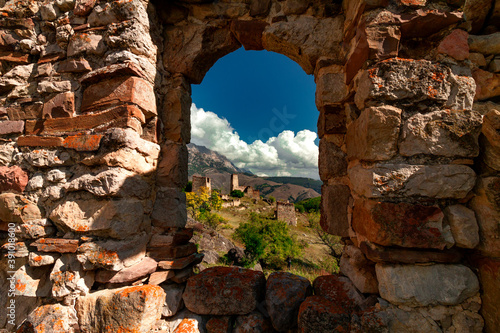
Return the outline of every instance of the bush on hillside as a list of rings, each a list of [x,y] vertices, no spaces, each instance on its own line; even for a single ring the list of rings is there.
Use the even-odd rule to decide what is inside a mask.
[[[244,197],[244,192],[243,192],[239,190],[234,190],[230,192],[230,195],[233,197],[240,198]]]
[[[312,198],[301,201],[297,203],[295,203],[295,207],[300,213],[307,212],[311,213],[314,212],[319,212],[320,210],[321,197],[314,197],[316,198]]]
[[[235,231],[234,237],[244,243],[248,261],[246,266],[252,266],[257,260],[265,267],[277,270],[282,269],[286,264],[286,259],[300,256],[302,251],[302,247],[294,236],[290,234],[288,223],[265,218],[251,212],[250,221],[242,224]]]

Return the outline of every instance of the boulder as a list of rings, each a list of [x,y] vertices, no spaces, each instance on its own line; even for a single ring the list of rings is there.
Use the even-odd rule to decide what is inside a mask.
[[[286,332],[297,326],[297,317],[300,305],[308,296],[312,295],[312,290],[310,282],[305,278],[286,272],[274,272],[267,278],[266,293],[266,305],[273,327],[280,332]]]
[[[106,289],[92,293],[86,296],[78,298],[75,306],[78,316],[81,331],[85,333],[96,332],[117,332],[129,331],[147,333],[151,330],[156,321],[161,318],[161,312],[165,297],[165,293],[162,288],[158,286],[142,285],[143,286],[127,287],[116,289]]]
[[[367,107],[361,114],[347,129],[346,141],[347,153],[349,159],[357,159],[371,161],[387,160],[392,158],[397,152],[397,143],[399,135],[401,119],[401,109],[391,106]]]
[[[432,305],[456,305],[461,303],[468,298],[475,295],[479,290],[479,281],[475,274],[467,267],[460,265],[449,265],[439,264],[423,266],[411,265],[392,265],[376,264],[376,270],[377,278],[379,282],[379,289],[381,297],[394,304],[416,307]]]
[[[231,317],[229,316],[216,316],[218,317],[213,317],[207,321],[206,327],[207,333],[231,333],[232,331],[232,326]]]
[[[239,314],[243,315],[252,312],[263,299],[265,290],[265,278],[263,273],[261,272],[233,267],[213,267],[205,270],[189,279],[183,297],[186,307],[192,312],[203,315],[235,315]]]
[[[425,154],[448,157],[458,157],[469,158],[476,157],[479,153],[478,137],[481,130],[482,118],[478,112],[465,110],[458,111],[450,110],[441,110],[423,114],[417,113],[409,118],[404,122],[399,149],[400,154],[404,156],[411,156],[421,154]]]
[[[349,332],[351,317],[341,306],[321,296],[318,296],[309,296],[301,305],[299,310],[298,323],[300,332],[308,333],[319,332]]]
[[[340,307],[344,309],[346,313],[352,313],[360,310],[360,307],[364,301],[364,297],[362,295],[355,287],[351,280],[343,276],[337,275],[324,275],[316,278],[313,284],[314,290],[314,294],[320,296],[324,297],[336,304],[340,305]]]
[[[456,246],[464,248],[475,248],[479,243],[479,230],[476,218],[474,212],[466,207],[461,205],[453,205],[445,208],[443,212],[444,212],[446,220],[450,227]]]
[[[441,199],[446,198],[453,198],[460,199],[466,197],[474,186],[476,178],[475,172],[470,167],[463,165],[417,165],[395,164],[376,164],[369,168],[365,168],[359,164],[352,167],[348,170],[348,174],[351,181],[353,190],[359,195],[368,198],[387,198],[420,197]]]

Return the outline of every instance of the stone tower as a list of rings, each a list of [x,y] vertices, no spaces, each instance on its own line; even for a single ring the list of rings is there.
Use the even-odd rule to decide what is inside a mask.
[[[210,193],[211,191],[211,181],[209,177],[195,176],[193,176],[192,181],[192,191],[195,192],[199,191],[201,188],[202,187],[206,187]]]

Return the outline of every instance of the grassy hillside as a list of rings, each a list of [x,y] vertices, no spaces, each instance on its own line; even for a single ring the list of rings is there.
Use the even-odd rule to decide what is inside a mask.
[[[292,184],[312,189],[320,194],[321,192],[322,181],[309,178],[297,177],[264,177],[264,179],[279,183],[288,184]]]

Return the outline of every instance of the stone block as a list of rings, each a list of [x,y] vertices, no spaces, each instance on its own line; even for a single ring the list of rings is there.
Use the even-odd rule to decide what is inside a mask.
[[[492,73],[481,69],[477,69],[473,71],[473,77],[475,81],[476,87],[476,91],[474,100],[484,100],[494,98],[500,95],[500,74]]]
[[[61,137],[50,137],[30,136],[20,136],[17,141],[17,145],[19,146],[40,147],[59,147],[63,146],[64,139]]]
[[[69,118],[59,118],[47,119],[43,121],[38,121],[30,120],[26,121],[26,134],[31,135],[62,135],[81,131],[94,130],[94,132],[104,132],[109,129],[114,127],[131,128],[138,132],[142,132],[141,124],[145,121],[144,115],[140,109],[133,105],[125,105],[115,107],[109,110],[98,113],[82,115]]]
[[[479,283],[475,274],[467,267],[460,265],[449,265],[439,264],[423,266],[411,265],[392,265],[376,264],[376,270],[377,278],[379,282],[379,289],[381,297],[394,304],[415,307],[434,305],[443,305],[447,306],[460,304],[468,298],[475,295],[479,290]]]
[[[180,257],[172,260],[163,260],[158,263],[158,266],[163,269],[170,270],[176,270],[183,269],[189,266],[193,266],[201,262],[204,256],[204,253],[191,253],[184,257]],[[188,252],[186,253],[193,252],[193,243],[189,243],[190,244],[187,246]],[[198,251],[195,245],[194,247],[194,251]],[[175,246],[178,247],[182,248],[183,246]],[[171,255],[170,257],[176,257]]]
[[[376,294],[378,293],[378,284],[373,263],[368,261],[362,252],[356,247],[352,245],[345,246],[345,248],[340,261],[340,272],[344,275],[348,277],[360,292]]]
[[[95,84],[115,77],[138,77],[149,81],[152,83],[148,76],[141,67],[140,64],[134,62],[129,60],[125,63],[120,63],[114,64],[99,68],[90,72],[86,74],[80,78],[80,82],[85,85]]]
[[[231,317],[229,316],[219,316],[217,317],[213,317],[207,321],[206,328],[207,332],[210,333],[228,333],[232,332],[232,326]]]
[[[67,52],[67,56],[70,57],[80,55],[83,53],[99,56],[101,56],[105,53],[107,48],[104,40],[103,36],[96,34],[80,33],[76,33],[72,35],[69,41]]]
[[[119,104],[135,104],[143,111],[147,118],[157,114],[156,105],[156,99],[153,86],[148,82],[141,78],[140,77],[117,77],[94,84],[85,89],[82,102],[82,111],[90,111]]]
[[[359,199],[355,201],[352,220],[352,227],[356,233],[362,236],[371,242],[385,246],[398,246],[412,248],[431,248],[443,250],[447,246],[453,245],[453,239],[449,230],[445,229],[443,225],[444,214],[438,206],[427,206],[402,202],[402,203],[379,202]]]
[[[141,261],[145,256],[146,252],[146,245],[149,238],[146,233],[142,233],[123,240],[109,240],[85,242],[78,247],[77,254],[77,258],[83,266],[84,270],[94,270],[100,268],[117,272],[123,269],[134,265]]]
[[[24,197],[24,196],[12,193],[0,193],[0,220],[7,222],[26,223],[33,220],[38,220],[42,218],[41,212],[38,206]]]
[[[50,213],[49,217],[60,230],[67,231],[76,232],[80,234],[123,239],[143,230],[148,220],[144,218],[144,210],[142,201],[135,199],[109,200],[83,199],[74,199],[70,197],[66,197],[64,201],[56,205]],[[68,186],[72,186],[72,181]]]
[[[60,118],[73,117],[75,114],[75,107],[74,92],[66,92],[57,95],[44,103],[43,108],[42,114],[42,118],[46,119],[49,118]]]
[[[5,166],[0,166],[0,192],[7,192],[12,191],[19,192],[23,192],[28,182],[28,176],[27,172],[22,169],[18,166],[13,166],[9,167]]]
[[[167,269],[171,260],[175,261],[171,265],[181,264],[175,262],[177,259],[190,256],[197,252],[197,246],[193,243],[186,243],[188,244],[166,247],[156,248],[152,248],[148,247],[148,255],[153,258],[157,260],[161,260],[162,264],[160,267]],[[191,257],[189,260],[195,261]],[[201,260],[202,257],[198,259]]]
[[[493,109],[486,114],[483,118],[482,135],[480,138],[481,150],[481,158],[484,163],[489,167],[497,171],[500,171],[500,133],[498,132],[500,129],[500,110]]]
[[[60,256],[59,254],[49,253],[48,254],[42,253],[30,252],[29,255],[29,265],[32,267],[37,267],[51,265],[55,263],[55,262]]]
[[[397,198],[408,197],[445,198],[465,198],[474,186],[476,178],[475,172],[470,168],[464,165],[417,165],[395,164],[376,164],[369,168],[365,168],[358,164],[348,169],[348,174],[352,184],[352,189],[359,195],[368,198],[382,198],[386,197]]]
[[[186,144],[178,144],[169,142],[161,147],[160,159],[159,159],[157,171],[157,182],[158,186],[183,188],[187,184],[188,178],[188,171],[187,167],[188,163],[188,152]]]
[[[438,53],[445,54],[457,60],[461,61],[467,59],[469,56],[468,34],[465,30],[455,29],[446,37],[441,41],[438,47]]]
[[[42,118],[42,112],[43,104],[40,102],[32,104],[23,104],[19,106],[11,106],[6,109],[9,119],[14,121],[19,120],[35,119]]]
[[[474,211],[479,229],[479,235],[480,241],[478,246],[476,247],[483,255],[491,257],[500,257],[500,203],[498,199],[498,194],[500,191],[500,177],[489,177],[485,178],[480,178],[475,189],[475,196],[470,200],[469,207]]]
[[[160,114],[164,125],[163,130],[164,137],[168,140],[179,143],[189,143],[191,136],[190,131],[191,127],[190,116],[190,110],[192,101],[190,85],[184,77],[179,75],[173,79],[172,86],[168,89],[163,102],[163,112]]]
[[[286,272],[274,272],[267,278],[266,293],[266,307],[270,317],[273,327],[280,332],[286,332],[294,328],[297,324],[297,318],[300,305],[307,297],[312,295],[312,290],[311,283],[305,278]]]
[[[343,176],[347,174],[347,163],[346,154],[336,144],[331,142],[325,137],[320,140],[319,147],[319,169],[320,179],[325,182],[332,178]]]
[[[183,297],[185,305],[192,312],[203,315],[242,315],[247,314],[253,311],[264,297],[266,280],[264,274],[261,272],[233,267],[213,267],[205,270],[189,279]]]
[[[397,152],[397,142],[399,135],[399,129],[401,121],[401,109],[391,106],[367,107],[361,114],[348,128],[346,138],[347,154],[350,159],[357,159],[370,161],[385,160],[391,159]]]
[[[322,229],[331,234],[346,237],[348,236],[349,222],[349,207],[351,199],[350,188],[345,185],[323,185],[322,188],[321,213],[321,218],[320,222]]]
[[[135,281],[148,275],[154,272],[159,264],[155,260],[151,258],[146,257],[136,264],[126,268],[118,272],[109,271],[105,270],[101,270],[97,271],[95,277],[95,281],[102,283],[129,283]]]
[[[153,285],[159,285],[175,276],[175,272],[171,270],[167,270],[169,271],[157,271],[152,273],[149,278],[148,283],[148,284]]]
[[[177,188],[161,188],[157,193],[156,199],[151,217],[153,226],[163,228],[177,227],[182,228],[184,227],[187,221],[186,196],[182,191]]]
[[[101,140],[103,137],[103,135],[96,134],[94,135],[84,135],[80,134],[78,135],[69,136],[64,139],[62,145],[63,147],[76,150],[77,151],[95,151],[99,149]]]
[[[498,310],[500,307],[500,260],[497,258],[491,258],[483,257],[476,261],[476,265],[478,268],[482,292],[481,297],[482,302],[481,313],[484,319],[485,327],[485,332],[490,333],[497,332],[500,328],[500,318],[498,315]]]
[[[8,121],[0,121],[0,135],[23,134],[25,125],[24,121],[10,121],[6,120]]]
[[[438,250],[408,249],[397,247],[383,247],[367,241],[362,241],[359,246],[364,255],[372,262],[383,263],[409,264],[428,263],[460,263],[463,256],[460,250],[454,248],[447,250]]]
[[[235,333],[243,333],[254,330],[260,332],[272,332],[274,331],[271,323],[269,319],[265,317],[260,311],[255,311],[251,313],[246,315],[241,315],[236,318],[233,331]]]
[[[411,156],[421,154],[427,154],[448,157],[462,157],[467,158],[476,157],[479,153],[478,137],[481,130],[482,118],[478,112],[472,111],[463,111],[443,110],[423,114],[419,113],[412,116],[404,122],[399,149],[400,154],[404,156]]]
[[[320,113],[317,124],[318,130],[318,135],[320,139],[329,134],[342,134],[346,132],[346,112],[342,106],[337,106],[327,105],[321,108]]]
[[[50,326],[50,331],[54,333],[76,333],[79,331],[74,327],[78,327],[78,319],[72,307],[59,304],[46,304],[38,307],[29,314],[19,330],[20,333],[29,332],[45,332]]]
[[[315,99],[317,108],[320,109],[325,105],[332,104],[336,104],[340,103],[346,99],[349,93],[349,90],[344,78],[343,67],[338,65],[334,65],[320,68],[317,74],[315,75],[316,89]]]
[[[475,87],[472,77],[455,75],[450,68],[444,65],[424,60],[398,59],[385,60],[374,67],[365,71],[358,77],[355,101],[359,109],[364,109],[373,99],[378,102],[404,100],[408,103],[417,103],[424,100],[430,100],[445,108],[460,110],[472,108]]]
[[[445,208],[443,212],[445,213],[446,221],[449,224],[456,246],[463,248],[475,248],[479,242],[479,230],[476,218],[474,212],[466,207],[461,205],[453,205]]]
[[[347,277],[338,275],[324,275],[316,278],[313,284],[314,290],[314,294],[320,296],[324,297],[337,304],[344,309],[346,313],[351,313],[359,310],[364,300],[363,295],[359,292],[351,281]]]
[[[82,266],[75,256],[70,254],[66,254],[58,258],[55,263],[50,274],[50,279],[52,283],[52,297],[67,297],[74,298],[88,294],[94,282],[94,271],[84,271]]]
[[[495,33],[484,35],[470,35],[468,38],[469,47],[471,52],[477,52],[485,55],[496,54],[500,54],[500,32],[495,32]]]
[[[255,20],[249,21],[236,21],[236,20],[231,23],[231,30],[235,36],[237,40],[241,43],[246,50],[263,50],[264,48],[262,44],[262,35],[265,29],[269,24],[265,22]]]
[[[57,71],[60,73],[82,73],[87,72],[92,70],[91,66],[90,65],[87,60],[83,59],[70,59],[63,61],[58,64]]]
[[[36,247],[39,252],[47,252],[68,253],[76,253],[78,247],[79,241],[76,239],[70,239],[48,238],[41,238],[32,243],[31,246]]]
[[[75,307],[79,320],[80,329],[84,332],[110,332],[131,331],[143,333],[149,332],[160,318],[165,297],[165,293],[160,286],[143,285],[141,286],[127,287],[116,289],[107,289],[95,292],[83,297],[78,298]]]
[[[300,332],[345,332],[349,331],[351,316],[340,306],[324,297],[315,295],[316,296],[309,296],[300,306],[298,318],[298,325]]]

